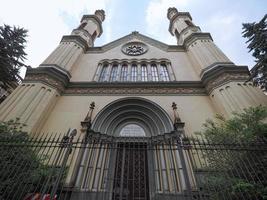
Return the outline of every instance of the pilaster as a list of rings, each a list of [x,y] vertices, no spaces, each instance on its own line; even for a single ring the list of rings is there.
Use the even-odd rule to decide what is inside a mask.
[[[211,100],[217,109],[218,113],[222,113],[229,118],[233,112],[239,112],[246,108],[253,106],[262,105],[267,105],[267,98],[265,94],[256,87],[253,86],[252,83],[247,81],[249,77],[249,69],[245,66],[239,66],[231,65],[233,66],[225,65],[219,65],[215,67],[205,71],[203,71],[201,79]]]
[[[66,75],[66,72],[62,72],[56,69],[48,67],[43,67],[41,68],[33,68],[27,70],[26,76],[22,84],[16,89],[12,95],[3,102],[0,106],[0,121],[6,121],[13,120],[19,117],[19,121],[27,125],[24,130],[32,134],[40,129],[44,123],[48,115],[53,108],[56,102],[60,95],[65,89],[69,81],[69,76]]]

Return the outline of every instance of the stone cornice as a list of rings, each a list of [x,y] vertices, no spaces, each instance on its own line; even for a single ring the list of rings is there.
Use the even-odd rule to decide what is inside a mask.
[[[211,37],[210,33],[196,32],[194,33],[193,33],[184,40],[184,44],[183,42],[185,48],[187,49],[189,45],[190,46],[195,40],[202,39],[209,39],[213,41],[212,36]]]
[[[25,78],[23,82],[42,82],[56,89],[61,93],[64,91],[69,81],[69,77],[64,74],[58,70],[54,68],[48,67],[37,67],[39,68],[35,68],[27,69],[27,70]]]
[[[136,94],[145,95],[200,95],[206,95],[205,89],[201,82],[197,81],[183,81],[179,82],[176,81],[172,82],[145,82],[147,83],[141,82],[115,82],[111,84],[110,82],[70,82],[63,95],[132,95]]]
[[[63,42],[73,42],[80,46],[85,52],[88,48],[88,44],[87,41],[80,36],[78,35],[66,35],[64,36],[63,36],[60,42],[60,43]]]
[[[246,81],[249,77],[249,71],[247,67],[247,66],[224,65],[223,65],[219,65],[219,66],[212,68],[204,73],[202,75],[201,79],[206,88],[206,89],[209,95],[215,88],[216,88],[227,83],[231,81]]]

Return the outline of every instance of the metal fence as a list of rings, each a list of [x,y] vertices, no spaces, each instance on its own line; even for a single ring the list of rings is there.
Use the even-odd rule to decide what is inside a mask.
[[[0,200],[20,200],[77,199],[134,200],[163,199],[178,200],[188,199],[219,200],[237,200],[241,199],[252,200],[260,200],[267,199],[267,175],[266,171],[267,161],[267,151],[266,142],[260,141],[245,144],[235,143],[225,143],[213,144],[203,140],[188,138],[182,138],[174,133],[151,137],[115,137],[93,132],[84,138],[75,138],[74,132],[69,132],[64,136],[50,136],[35,138],[20,136],[4,138],[0,137]]]

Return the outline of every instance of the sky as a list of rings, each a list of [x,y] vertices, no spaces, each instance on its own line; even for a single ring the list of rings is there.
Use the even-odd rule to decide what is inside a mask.
[[[73,29],[77,27],[83,14],[93,14],[96,9],[104,9],[106,14],[106,18],[102,25],[103,27],[103,33],[100,38],[96,38],[95,46],[101,46],[112,41],[129,34],[133,31],[137,31],[152,38],[171,45],[176,45],[176,40],[168,31],[169,21],[166,16],[168,7],[175,7],[182,12],[190,12],[194,23],[200,27],[202,31],[211,33],[215,43],[236,65],[247,65],[250,69],[254,64],[254,59],[248,51],[246,41],[242,36],[242,23],[259,21],[266,13],[267,9],[267,0],[96,0],[11,0],[0,0],[0,25],[7,24],[22,27],[28,30],[27,46],[25,50],[28,55],[25,63],[33,67],[38,67],[44,60],[58,45],[63,35],[69,35]],[[24,73],[22,70],[22,77]]]

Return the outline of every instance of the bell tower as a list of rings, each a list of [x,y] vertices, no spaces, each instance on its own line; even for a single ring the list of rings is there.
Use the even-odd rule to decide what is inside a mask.
[[[170,21],[169,31],[172,35],[176,37],[178,46],[183,44],[185,39],[187,38],[193,33],[201,32],[200,27],[194,25],[193,21],[192,23],[192,18],[189,12],[177,12],[179,11],[175,8],[169,8],[168,10],[167,17]]]
[[[102,28],[102,23],[105,19],[105,14],[104,10],[96,10],[94,15],[84,15],[81,20],[80,24],[77,28],[72,31],[71,35],[75,35],[79,36],[85,40],[86,42],[87,40],[88,47],[90,47],[94,46],[94,42],[96,38],[96,37],[100,37],[103,31]]]
[[[96,37],[100,37],[103,31],[102,27],[102,23],[105,19],[105,14],[104,10],[96,10],[94,15],[84,15],[81,20],[80,24],[77,28],[72,31],[70,35],[65,35],[58,46],[39,67],[49,67],[56,68],[62,72],[69,76],[72,68],[75,62],[81,54],[89,48],[94,46],[94,42]]]
[[[191,60],[196,72],[201,76],[205,70],[217,64],[233,64],[219,48],[213,43],[213,39],[209,33],[202,32],[200,28],[193,23],[190,13],[186,12],[180,12],[175,8],[169,8],[167,13],[167,17],[170,22],[169,27],[169,31],[172,35],[176,37],[178,45],[184,46],[187,51],[189,56],[190,56]]]
[[[27,126],[23,129],[29,133],[39,132],[49,113],[53,108],[70,81],[71,75],[76,62],[79,58],[88,48],[93,47],[95,39],[101,35],[103,31],[102,28],[102,23],[105,18],[105,12],[102,10],[97,10],[94,15],[85,15],[82,17],[80,25],[72,31],[70,35],[63,36],[62,40],[58,46],[39,67],[30,69],[28,69],[23,83],[19,86],[16,89],[1,105],[0,110],[0,121],[7,121],[18,118],[21,123],[27,124]]]
[[[233,111],[239,111],[250,106],[253,106],[261,104],[266,101],[266,97],[258,88],[254,88],[251,83],[247,83],[249,72],[247,66],[237,66],[217,47],[209,33],[202,32],[200,28],[193,23],[191,15],[187,12],[180,12],[175,8],[168,8],[167,17],[170,20],[169,31],[177,40],[177,44],[185,49],[185,53],[187,54],[193,68],[198,75],[204,86],[211,100],[219,113],[223,113],[230,116]]]

